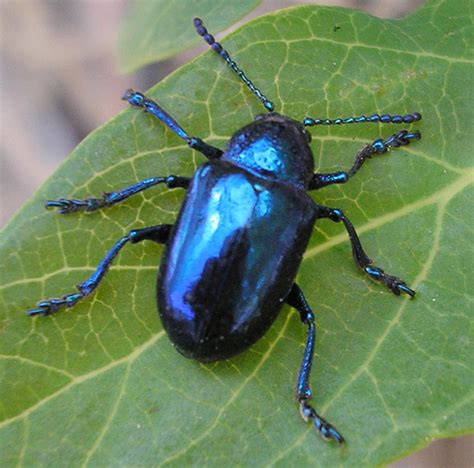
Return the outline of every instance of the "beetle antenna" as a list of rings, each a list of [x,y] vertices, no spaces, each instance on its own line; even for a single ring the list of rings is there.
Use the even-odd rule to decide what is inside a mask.
[[[274,104],[260,91],[237,65],[232,59],[229,54],[215,39],[207,30],[204,26],[202,20],[199,18],[194,18],[194,25],[198,34],[206,41],[217,54],[225,60],[229,67],[233,70],[252,92],[262,103],[268,111],[274,111]]]
[[[395,115],[385,114],[381,115],[377,114],[373,114],[368,117],[364,115],[357,117],[350,116],[352,117],[331,119],[325,118],[315,118],[306,117],[303,121],[304,126],[329,125],[334,125],[357,123],[393,123],[397,124],[404,123],[406,124],[421,120],[422,117],[420,113],[414,111],[414,113],[403,115]]]

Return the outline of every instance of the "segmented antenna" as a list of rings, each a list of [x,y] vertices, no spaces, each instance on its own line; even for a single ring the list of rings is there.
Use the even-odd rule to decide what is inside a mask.
[[[420,113],[414,111],[414,113],[403,115],[398,115],[382,114],[384,115],[374,114],[368,117],[366,116],[352,117],[331,119],[325,118],[313,119],[315,118],[306,117],[303,122],[305,126],[328,125],[336,125],[358,123],[375,123],[379,122],[384,123],[396,123],[394,124],[406,123],[406,124],[421,120],[422,117]]]
[[[206,41],[217,54],[225,60],[229,67],[233,70],[252,92],[262,103],[268,111],[274,111],[274,104],[260,91],[237,65],[231,58],[227,51],[223,48],[207,30],[204,26],[202,20],[199,18],[194,18],[194,25],[198,34]]]

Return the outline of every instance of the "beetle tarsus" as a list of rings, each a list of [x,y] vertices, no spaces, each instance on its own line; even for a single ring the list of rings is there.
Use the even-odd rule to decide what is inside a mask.
[[[404,282],[397,284],[397,288],[401,291],[404,292],[410,296],[412,299],[416,294],[416,292],[408,287]]]
[[[323,418],[318,415],[312,406],[308,403],[307,399],[302,399],[299,401],[300,405],[300,412],[302,419],[306,422],[311,421],[315,429],[324,440],[327,441],[333,440],[340,444],[341,444],[345,441],[343,437],[337,430],[334,426],[329,423]]]
[[[288,304],[298,310],[302,323],[308,326],[308,336],[306,344],[302,363],[296,386],[296,393],[300,408],[300,415],[305,422],[312,421],[314,427],[323,439],[328,440],[334,440],[340,444],[344,442],[342,435],[329,423],[324,419],[318,415],[314,408],[308,403],[312,396],[312,392],[309,384],[311,368],[313,359],[315,339],[315,328],[314,315],[300,287],[294,283],[286,299]]]
[[[48,200],[44,206],[48,209],[52,209],[57,208],[59,214],[63,214],[74,213],[80,211],[90,212],[95,211],[108,205],[107,196],[109,194],[104,194],[103,198],[87,198],[82,200],[80,199],[68,199],[62,198],[55,200]]]
[[[369,276],[371,278],[386,285],[395,295],[399,295],[403,292],[407,294],[412,298],[416,295],[415,291],[409,288],[404,281],[394,276],[386,274],[381,268],[371,265],[364,268],[364,270]]]
[[[148,178],[118,191],[110,192],[104,192],[101,198],[97,198],[89,197],[85,199],[68,199],[62,198],[55,200],[48,200],[45,205],[47,209],[53,208],[57,208],[60,214],[66,214],[81,211],[90,212],[94,211],[117,204],[125,200],[134,195],[147,189],[163,183],[169,188],[181,188],[188,189],[191,178],[187,177],[172,175],[165,177],[156,177]]]
[[[318,205],[318,217],[329,219],[334,222],[343,222],[350,239],[354,260],[358,267],[362,269],[370,278],[387,286],[395,295],[399,295],[403,292],[407,294],[412,298],[415,296],[415,291],[409,288],[404,281],[397,277],[385,273],[384,270],[372,264],[372,261],[365,252],[355,229],[351,222],[340,209]]]
[[[125,236],[119,239],[106,254],[99,264],[94,272],[83,282],[77,285],[78,292],[66,295],[59,298],[46,299],[41,301],[36,304],[37,307],[27,311],[28,316],[35,316],[39,315],[46,316],[50,315],[64,308],[69,308],[74,306],[77,302],[93,293],[99,285],[103,278],[110,268],[112,263],[123,247],[129,242],[133,244],[146,240],[151,240],[157,243],[163,244],[167,242],[171,229],[172,225],[166,224],[162,224],[145,228],[132,230]]]
[[[37,308],[27,310],[27,315],[32,316],[40,315],[44,316],[48,316],[53,314],[61,309],[65,308],[69,308],[73,306],[84,296],[79,292],[66,295],[61,298],[54,298],[40,301],[36,304]]]

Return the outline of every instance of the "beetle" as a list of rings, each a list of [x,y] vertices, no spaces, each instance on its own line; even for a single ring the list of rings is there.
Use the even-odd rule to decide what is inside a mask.
[[[114,205],[139,192],[159,184],[186,190],[186,196],[174,225],[164,224],[133,230],[118,240],[102,259],[94,273],[77,287],[78,292],[38,302],[27,314],[48,316],[63,308],[70,308],[95,291],[115,258],[124,245],[149,240],[166,245],[159,271],[157,286],[158,309],[163,326],[176,349],[186,357],[203,362],[227,359],[246,350],[266,333],[285,303],[295,308],[309,331],[296,387],[296,396],[302,418],[310,422],[323,438],[342,443],[344,439],[334,426],[318,415],[311,403],[310,375],[315,341],[315,321],[313,312],[300,288],[294,281],[316,221],[322,219],[343,223],[348,233],[355,262],[370,278],[383,284],[396,295],[404,293],[414,298],[415,293],[404,281],[374,265],[363,249],[353,224],[340,209],[316,204],[307,192],[335,184],[344,184],[372,157],[420,139],[420,132],[402,130],[385,139],[379,139],[359,150],[350,170],[331,173],[315,172],[309,127],[319,125],[336,125],[367,122],[409,124],[421,119],[421,114],[392,115],[388,114],[330,119],[305,118],[302,123],[275,112],[273,103],[259,90],[204,26],[201,19],[195,17],[194,24],[197,32],[227,64],[262,103],[268,113],[256,116],[253,122],[236,131],[223,151],[188,133],[163,108],[140,92],[128,89],[123,97],[132,107],[141,108],[161,121],[192,148],[206,156],[207,162],[199,166],[192,178],[181,176],[152,177],[118,191],[106,193],[99,198],[48,200],[45,207],[58,209],[60,214],[82,211],[91,212]]]

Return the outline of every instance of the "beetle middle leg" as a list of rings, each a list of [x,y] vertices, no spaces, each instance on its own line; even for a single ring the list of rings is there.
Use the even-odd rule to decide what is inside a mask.
[[[385,140],[378,139],[363,148],[357,154],[353,165],[349,172],[342,171],[324,174],[320,173],[315,173],[308,187],[308,190],[315,190],[329,185],[345,183],[361,168],[365,161],[375,155],[387,152],[390,148],[404,146],[408,145],[411,141],[420,139],[421,135],[419,131],[410,132],[406,130],[401,130]]]
[[[37,307],[27,311],[28,315],[32,316],[39,315],[47,316],[52,314],[63,308],[68,308],[72,307],[80,300],[88,296],[94,292],[109,269],[112,263],[124,245],[130,242],[133,244],[146,240],[151,240],[155,242],[165,244],[171,231],[172,225],[168,224],[162,224],[141,229],[133,230],[116,242],[114,246],[110,249],[101,261],[95,271],[88,279],[76,286],[79,292],[65,295],[60,298],[54,298],[41,301],[37,303]]]
[[[182,188],[187,189],[192,178],[171,175],[166,177],[155,177],[146,179],[126,188],[112,192],[105,192],[101,198],[70,199],[60,198],[56,200],[49,200],[45,203],[46,208],[57,208],[60,214],[70,213],[80,211],[92,212],[102,208],[114,205],[138,193],[156,185],[163,183],[169,188]]]
[[[309,402],[312,396],[312,392],[309,384],[310,374],[313,359],[315,338],[315,328],[314,315],[302,291],[296,283],[294,283],[291,290],[286,299],[288,304],[298,310],[302,323],[308,326],[308,336],[305,348],[303,360],[297,382],[296,391],[296,396],[300,406],[300,414],[304,421],[311,421],[315,428],[324,439],[328,440],[332,439],[340,443],[344,442],[342,435],[329,423],[326,420],[319,416]]]
[[[405,282],[397,277],[385,273],[384,270],[372,264],[372,260],[366,254],[362,246],[359,238],[353,225],[341,210],[319,205],[317,207],[317,218],[327,218],[335,222],[343,222],[350,239],[354,259],[357,265],[372,279],[386,285],[394,294],[399,295],[403,292],[414,298],[415,292],[407,286]]]

